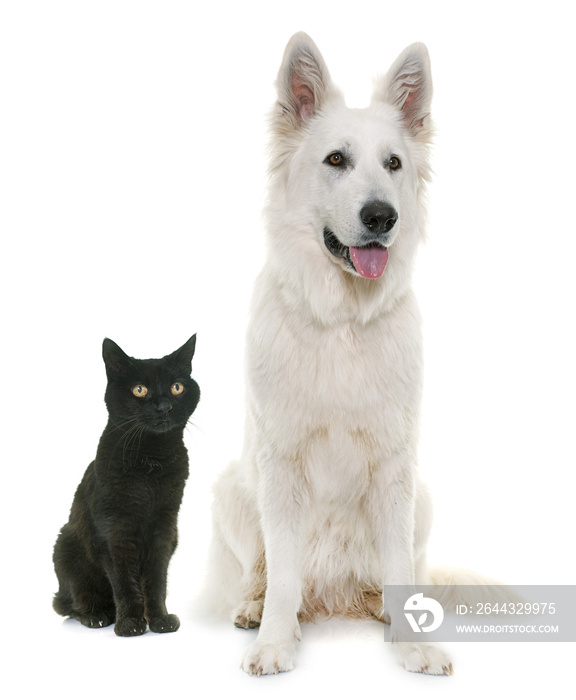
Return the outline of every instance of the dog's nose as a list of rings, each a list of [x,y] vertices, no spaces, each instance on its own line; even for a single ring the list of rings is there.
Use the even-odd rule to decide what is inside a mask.
[[[360,213],[361,222],[373,233],[377,235],[386,233],[392,229],[398,218],[397,211],[390,205],[381,201],[375,200],[364,205]]]

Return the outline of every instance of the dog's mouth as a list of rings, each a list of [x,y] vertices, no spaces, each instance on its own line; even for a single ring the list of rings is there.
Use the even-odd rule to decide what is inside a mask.
[[[376,242],[373,242],[361,247],[352,247],[344,246],[332,231],[324,227],[324,240],[326,247],[333,256],[341,258],[356,272],[361,276],[367,279],[377,279],[381,277],[387,265],[389,256],[388,248],[385,247]]]

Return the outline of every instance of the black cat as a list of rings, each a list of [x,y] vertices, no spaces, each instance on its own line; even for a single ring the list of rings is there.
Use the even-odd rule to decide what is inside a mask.
[[[183,440],[183,431],[200,398],[199,386],[190,376],[196,338],[195,334],[177,351],[161,359],[140,360],[129,357],[112,340],[104,339],[103,354],[108,381],[105,396],[109,419],[98,446],[95,461],[89,465],[75,494],[68,523],[62,529],[54,547],[54,564],[60,588],[53,601],[54,610],[61,615],[75,618],[88,627],[103,627],[115,622],[115,633],[121,636],[142,635],[148,627],[155,632],[173,632],[181,626],[178,617],[167,612],[165,603],[168,564],[177,544],[177,518],[188,473],[188,456]]]

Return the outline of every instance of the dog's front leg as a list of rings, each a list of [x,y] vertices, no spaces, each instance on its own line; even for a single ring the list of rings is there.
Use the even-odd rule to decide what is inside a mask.
[[[368,499],[368,511],[380,560],[382,589],[392,591],[398,586],[402,586],[404,591],[415,585],[414,569],[415,535],[415,509],[418,503],[414,469],[408,456],[399,454],[386,461],[375,475]],[[452,665],[449,656],[439,645],[422,642],[397,642],[398,611],[403,609],[402,601],[391,601],[383,596],[383,615],[390,620],[390,636],[399,654],[402,664],[406,670],[434,675],[451,675]]]
[[[368,514],[372,529],[374,540],[379,557],[382,586],[410,586],[414,584],[415,481],[413,467],[405,454],[396,454],[387,460],[375,471],[367,497]]]
[[[296,643],[300,638],[300,630],[297,617],[302,599],[301,564],[300,560],[302,524],[302,495],[295,471],[295,460],[266,453],[261,453],[257,462],[260,478],[260,491],[259,495],[267,571],[267,586],[261,624],[257,638],[248,648],[241,667],[251,675],[275,674],[293,669]]]

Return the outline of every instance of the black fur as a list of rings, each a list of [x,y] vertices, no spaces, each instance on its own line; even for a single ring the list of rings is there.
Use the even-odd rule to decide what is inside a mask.
[[[167,612],[165,603],[168,564],[177,544],[177,518],[189,469],[187,451],[183,441],[183,431],[199,400],[200,392],[198,385],[190,376],[196,336],[192,336],[179,350],[161,359],[139,360],[129,357],[112,340],[104,339],[103,354],[108,380],[105,397],[109,418],[99,443],[95,460],[89,465],[75,494],[68,523],[62,528],[54,548],[54,564],[60,588],[53,601],[54,610],[61,615],[75,618],[88,627],[103,627],[115,623],[115,633],[121,636],[133,636],[145,633],[148,625],[153,632],[169,632],[177,630],[180,624],[178,617]],[[134,387],[143,387],[134,394]]]

